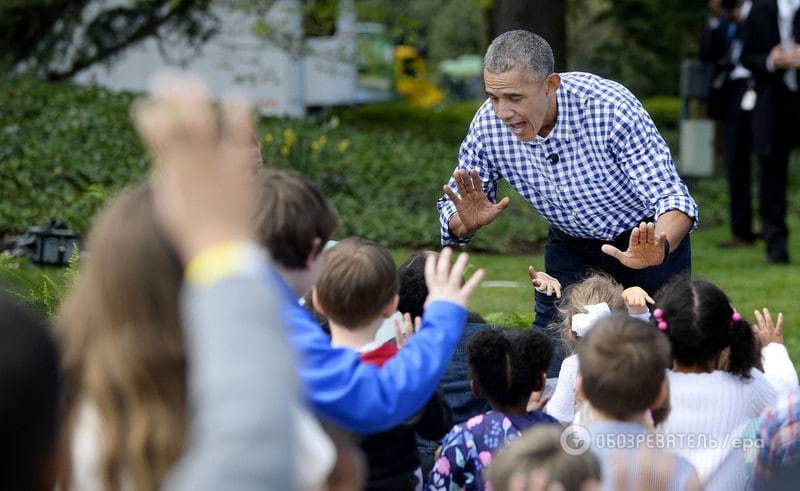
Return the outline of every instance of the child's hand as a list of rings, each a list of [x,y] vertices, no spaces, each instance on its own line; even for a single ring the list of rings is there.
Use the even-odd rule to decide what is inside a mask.
[[[439,255],[428,255],[425,264],[425,279],[429,294],[424,305],[426,306],[434,301],[441,300],[452,302],[466,308],[470,297],[484,276],[484,269],[478,269],[469,280],[463,282],[463,274],[469,259],[468,254],[460,253],[456,263],[451,266],[450,260],[453,251],[449,248],[444,248]]]
[[[530,265],[528,269],[528,274],[535,290],[550,296],[554,293],[559,299],[561,296],[561,284],[557,279],[543,272],[538,272]]]
[[[154,80],[152,93],[136,101],[132,109],[135,126],[154,162],[152,185],[155,211],[160,224],[186,261],[208,247],[224,241],[252,241],[254,237],[253,214],[256,204],[253,174],[258,153],[252,139],[254,116],[252,105],[244,100],[223,101],[221,118],[217,117],[206,86],[200,79],[185,75],[162,75]]]
[[[642,314],[648,311],[647,303],[654,304],[654,300],[648,295],[646,291],[639,287],[634,286],[623,290],[622,297],[627,309],[630,314]]]
[[[770,311],[765,307],[763,310],[763,314],[757,310],[754,312],[757,322],[752,325],[753,331],[760,343],[762,348],[773,342],[783,344],[783,322],[784,318],[782,313],[778,314],[777,322],[774,326]]]
[[[417,316],[412,323],[411,315],[409,313],[405,313],[402,320],[400,319],[395,319],[395,325],[394,323],[396,344],[398,348],[402,348],[408,341],[412,335],[420,329],[422,320],[421,317]]]

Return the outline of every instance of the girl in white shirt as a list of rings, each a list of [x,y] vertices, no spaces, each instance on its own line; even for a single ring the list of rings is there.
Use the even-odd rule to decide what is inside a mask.
[[[693,463],[706,489],[733,491],[745,489],[749,478],[744,461],[743,442],[739,441],[747,423],[775,400],[777,392],[764,373],[757,369],[760,357],[758,340],[749,323],[735,310],[726,294],[712,283],[683,276],[675,279],[660,290],[653,316],[657,327],[669,337],[672,346],[673,366],[669,374],[671,397],[671,414],[660,429],[671,449]],[[764,348],[763,355],[773,358],[764,362],[764,367],[771,368],[769,378],[785,381],[794,370],[787,356],[783,363],[774,356],[779,351]],[[727,362],[720,363],[721,352],[727,348],[729,352]]]
[[[650,315],[646,303],[654,303],[644,290],[638,287],[632,287],[624,290],[614,279],[598,272],[579,283],[572,285],[566,290],[564,298],[558,307],[561,321],[554,327],[560,331],[565,344],[571,353],[579,339],[589,331],[597,320],[614,311],[622,311],[626,309],[630,315],[649,321]],[[572,423],[575,416],[576,400],[575,396],[576,382],[579,367],[577,355],[573,354],[563,359],[555,391],[543,411],[564,423]]]

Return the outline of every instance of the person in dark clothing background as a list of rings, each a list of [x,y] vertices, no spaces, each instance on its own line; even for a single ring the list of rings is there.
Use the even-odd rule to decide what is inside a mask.
[[[729,187],[731,239],[719,244],[722,248],[752,246],[756,237],[753,230],[753,219],[751,189],[752,183],[751,169],[752,139],[751,113],[755,96],[751,74],[740,62],[742,26],[752,7],[752,0],[710,0],[709,5],[709,20],[701,39],[701,59],[713,67],[709,104],[709,116],[722,122],[723,160]]]
[[[800,18],[797,14],[800,0],[759,0],[754,3],[743,29],[741,63],[753,73],[757,97],[753,114],[753,147],[759,159],[761,176],[759,193],[760,213],[768,263],[788,263],[788,229],[785,221],[788,163],[791,150],[800,143],[800,97],[797,73],[800,61]]]

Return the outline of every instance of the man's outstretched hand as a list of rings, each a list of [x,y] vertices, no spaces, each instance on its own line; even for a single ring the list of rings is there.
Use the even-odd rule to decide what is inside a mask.
[[[446,184],[443,188],[444,192],[456,206],[457,214],[451,219],[450,230],[457,235],[462,237],[473,233],[479,228],[492,222],[499,214],[503,212],[510,202],[509,198],[505,197],[496,204],[489,201],[483,190],[482,183],[477,171],[473,169],[469,172],[459,168],[453,175],[458,191],[458,195]]]
[[[627,251],[623,252],[614,246],[609,244],[602,245],[601,249],[604,253],[616,258],[625,266],[632,269],[643,269],[648,267],[661,265],[664,260],[665,251],[664,243],[666,239],[666,233],[661,233],[656,236],[655,228],[655,224],[642,222],[639,226],[633,229],[630,236],[629,246]]]

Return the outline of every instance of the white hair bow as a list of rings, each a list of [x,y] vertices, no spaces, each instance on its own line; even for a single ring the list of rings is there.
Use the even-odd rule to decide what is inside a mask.
[[[584,309],[589,313],[579,313],[572,316],[571,323],[571,330],[579,337],[585,336],[599,319],[610,314],[611,312],[607,303],[604,302],[585,306]]]

